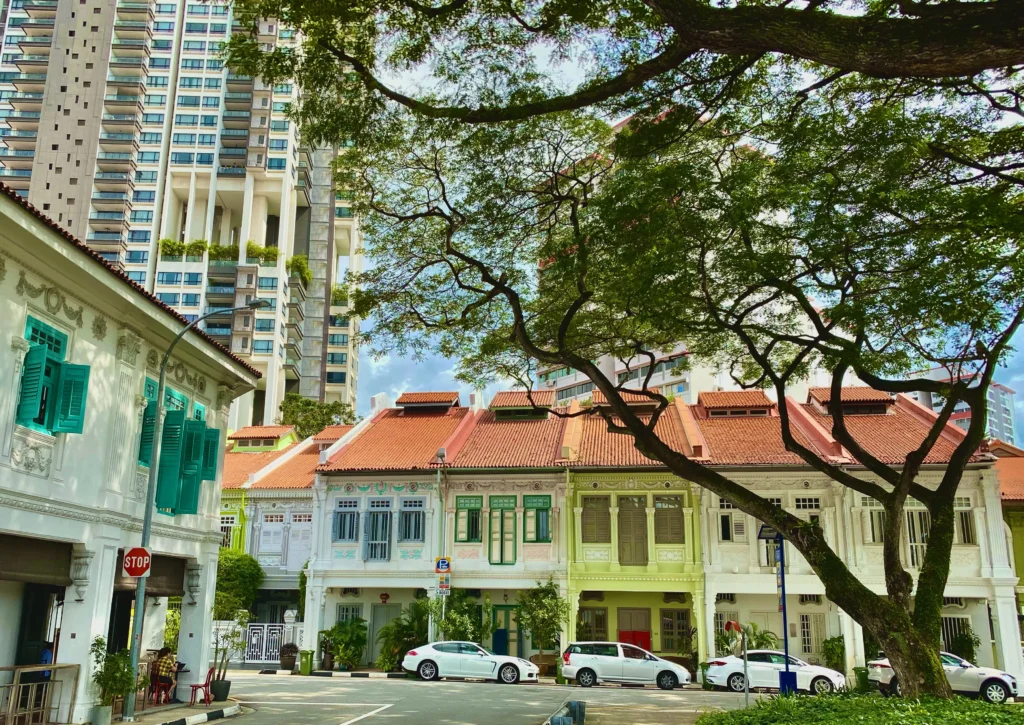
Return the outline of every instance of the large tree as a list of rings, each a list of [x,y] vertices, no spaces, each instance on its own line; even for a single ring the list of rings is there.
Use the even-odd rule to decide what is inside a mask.
[[[633,437],[639,451],[781,531],[822,579],[828,597],[862,625],[885,648],[906,693],[950,694],[938,657],[942,603],[954,533],[953,497],[985,434],[988,385],[1024,315],[1019,240],[1023,232],[1020,130],[985,98],[925,81],[894,84],[849,76],[793,100],[805,78],[781,66],[740,101],[725,104],[714,118],[669,114],[648,121],[639,117],[617,132],[586,113],[554,114],[511,123],[476,126],[399,111],[343,156],[373,256],[382,263],[360,277],[355,309],[374,321],[367,342],[377,350],[438,351],[462,359],[462,378],[479,383],[501,376],[529,384],[539,366],[569,366],[587,374],[610,404],[581,414],[603,416],[611,430]],[[637,368],[655,360],[656,350],[685,339],[694,358],[726,369],[739,384],[775,391],[785,447],[840,485],[878,501],[885,509],[884,565],[887,596],[876,595],[850,572],[817,525],[798,519],[719,472],[669,447],[655,428],[669,401],[640,381],[656,412],[647,418],[622,402],[619,386],[591,362],[608,353]],[[832,406],[832,435],[863,467],[858,473],[825,460],[794,436],[787,392],[813,366],[830,371],[833,401],[850,375],[890,393],[929,392],[947,401],[919,447],[897,464],[881,461],[848,430],[841,406]],[[905,502],[912,497],[927,506],[933,524],[916,583],[899,552]],[[941,470],[925,463],[955,407],[963,402],[973,411],[970,429]],[[905,378],[906,372],[930,364],[949,368],[951,382]],[[921,483],[924,469],[941,472],[938,485]]]

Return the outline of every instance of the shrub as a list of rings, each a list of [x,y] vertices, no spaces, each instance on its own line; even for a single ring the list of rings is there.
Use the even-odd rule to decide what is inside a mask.
[[[217,574],[216,593],[223,598],[233,600],[222,608],[228,611],[235,609],[250,609],[264,577],[264,571],[256,559],[249,555],[239,551],[230,549],[221,549]],[[224,618],[233,620],[233,615]]]
[[[209,259],[213,260],[234,261],[238,259],[238,247],[230,245],[219,245],[215,244],[208,247]]]
[[[385,625],[379,630],[377,639],[380,644],[380,653],[375,665],[385,672],[397,670],[406,652],[427,642],[430,605],[424,600],[416,600],[405,609],[400,616]]]
[[[286,268],[289,273],[295,275],[307,286],[312,282],[312,273],[308,265],[308,259],[307,255],[296,255],[287,260],[286,264]]]
[[[966,628],[960,631],[953,636],[950,641],[950,652],[972,663],[976,661],[976,653],[977,649],[980,645],[980,641],[978,637],[968,625]]]
[[[826,667],[841,672],[845,672],[846,665],[845,644],[843,636],[836,636],[822,641],[822,653],[824,657]]]
[[[545,649],[553,649],[563,625],[569,618],[569,605],[566,599],[560,595],[558,587],[550,577],[547,583],[537,582],[537,587],[526,590],[519,590],[518,595],[519,606],[517,620],[521,628],[530,634],[533,643],[542,656]]]
[[[177,256],[183,256],[185,253],[185,246],[184,242],[168,238],[165,238],[158,241],[160,253],[162,257]]]
[[[347,306],[349,296],[347,287],[343,285],[333,285],[331,293],[331,306]]]
[[[358,667],[367,643],[367,622],[361,618],[355,617],[343,622],[336,623],[329,633],[329,637],[333,645],[333,653],[338,663],[350,671]]]
[[[177,653],[179,633],[180,631],[180,610],[174,609],[169,609],[166,614],[164,636],[164,646],[172,650],[172,652]]]
[[[133,691],[136,685],[136,677],[131,666],[131,657],[128,649],[113,653],[107,653],[106,640],[102,637],[95,637],[89,650],[93,660],[92,680],[100,691],[100,705],[105,706],[111,706],[115,698],[126,696]]]
[[[705,713],[697,721],[697,725],[805,725],[825,723],[855,723],[859,725],[963,725],[982,723],[989,725],[1007,725],[1024,723],[1024,713],[1015,705],[994,706],[977,700],[958,697],[948,700],[929,698],[913,700],[846,693],[816,696],[774,697],[761,700],[749,709],[726,712]]]
[[[274,263],[277,261],[280,251],[278,247],[267,246],[269,247],[263,247],[259,255],[262,262],[267,263]]]
[[[281,658],[288,657],[295,657],[298,655],[299,651],[298,645],[294,643],[285,643],[280,648],[279,655]]]
[[[194,240],[185,245],[185,254],[189,256],[201,256],[207,251],[209,246],[207,240],[203,239],[197,239],[199,240]]]

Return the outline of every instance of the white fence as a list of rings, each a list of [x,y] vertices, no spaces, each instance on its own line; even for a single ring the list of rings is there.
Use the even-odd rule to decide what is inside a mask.
[[[303,628],[301,623],[290,624],[250,623],[247,630],[247,643],[241,658],[237,655],[232,656],[231,662],[240,663],[265,664],[279,662],[280,648],[285,643],[295,643],[300,649],[304,649],[303,638]],[[217,621],[214,625],[214,637],[216,638],[219,632],[231,627],[233,623]]]

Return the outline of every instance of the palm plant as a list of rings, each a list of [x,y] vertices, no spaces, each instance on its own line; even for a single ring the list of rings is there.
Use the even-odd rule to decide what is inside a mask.
[[[367,622],[360,617],[354,617],[348,620],[335,624],[331,631],[329,636],[332,643],[335,658],[346,670],[352,670],[358,667],[367,643]]]
[[[779,645],[779,637],[769,630],[765,629],[760,629],[756,623],[751,623],[742,627],[746,638],[746,645],[748,649],[776,649]]]
[[[377,667],[384,671],[392,671],[398,668],[402,655],[409,650],[426,643],[428,635],[427,631],[429,611],[427,603],[422,600],[416,600],[405,609],[401,615],[382,627],[378,633],[377,639],[380,646],[380,653],[376,662]]]

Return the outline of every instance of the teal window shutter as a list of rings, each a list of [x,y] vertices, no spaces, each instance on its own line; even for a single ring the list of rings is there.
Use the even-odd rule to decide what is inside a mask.
[[[169,513],[173,513],[177,505],[181,474],[182,455],[184,440],[185,411],[181,410],[167,412],[163,425],[156,496],[156,507]]]
[[[156,410],[157,406],[155,397],[149,400],[143,414],[143,418],[140,439],[140,447],[138,460],[142,465],[151,466],[152,461],[156,416]]]
[[[30,426],[38,416],[42,401],[45,367],[47,355],[47,347],[42,344],[33,344],[26,355],[23,367],[20,396],[16,414],[16,423],[23,426]]]
[[[201,479],[209,481],[215,481],[218,458],[221,446],[220,441],[221,430],[213,428],[207,428],[204,435],[202,468]]]
[[[86,365],[74,365],[66,363],[61,365],[56,401],[56,415],[53,428],[53,432],[76,433],[82,433],[83,431],[90,372],[90,367]]]
[[[198,501],[200,490],[201,476],[206,428],[202,421],[187,420],[184,424],[181,470],[181,481],[176,512],[180,514],[195,514],[198,510]]]

